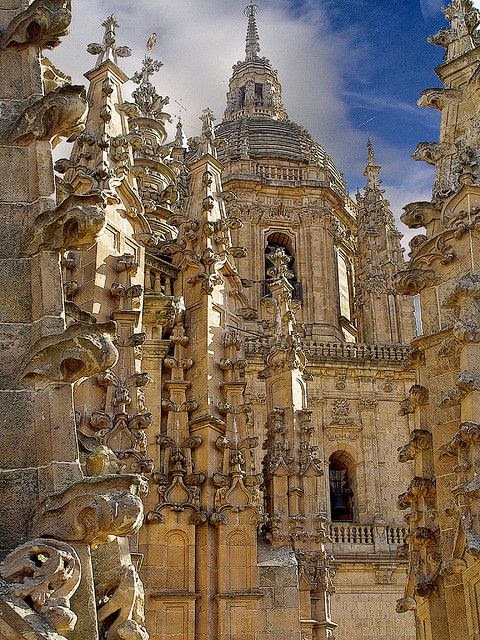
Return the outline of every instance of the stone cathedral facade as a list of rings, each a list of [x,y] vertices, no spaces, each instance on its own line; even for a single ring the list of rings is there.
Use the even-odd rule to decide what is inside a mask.
[[[234,66],[222,119],[205,108],[197,136],[187,140],[180,121],[173,142],[167,139],[168,99],[159,94],[161,63],[148,54],[131,80],[122,69],[122,59],[131,55],[114,16],[106,18],[98,42],[86,46],[92,56],[86,87],[74,85],[47,57],[70,30],[71,0],[0,0],[0,277],[2,296],[0,317],[0,640],[435,640],[480,639],[478,495],[479,322],[478,221],[480,209],[478,71],[480,64],[479,15],[469,0],[454,0],[444,14],[451,24],[431,39],[446,49],[445,63],[436,70],[445,88],[426,90],[419,104],[443,111],[439,143],[421,143],[413,156],[437,166],[433,200],[406,206],[404,223],[427,232],[415,237],[406,263],[371,141],[365,150],[365,188],[352,200],[341,174],[323,148],[285,112],[278,73],[261,52],[255,5],[247,6],[246,56]],[[63,138],[73,143],[69,157],[53,160],[52,151]],[[413,296],[419,298],[418,334],[415,327]]]

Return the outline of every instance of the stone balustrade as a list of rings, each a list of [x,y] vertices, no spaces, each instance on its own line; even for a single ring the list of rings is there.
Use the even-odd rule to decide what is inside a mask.
[[[383,361],[381,362],[404,364],[411,349],[406,345],[372,345],[353,343],[319,342],[307,339],[302,341],[303,347],[308,359],[313,362],[329,360],[342,361]],[[260,337],[246,340],[246,352],[247,356],[252,356],[264,354],[270,348],[270,342],[268,337]]]
[[[334,554],[341,555],[347,553],[372,553],[380,551],[395,553],[399,547],[405,543],[405,537],[408,531],[405,527],[393,525],[377,524],[337,523],[333,522],[330,526],[330,536]]]

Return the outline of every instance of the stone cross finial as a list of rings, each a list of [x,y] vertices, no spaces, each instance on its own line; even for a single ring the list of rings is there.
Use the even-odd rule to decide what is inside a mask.
[[[105,32],[103,44],[95,43],[88,44],[87,51],[93,55],[99,55],[95,67],[96,68],[106,61],[110,61],[117,65],[117,57],[127,57],[131,56],[131,48],[124,46],[116,47],[116,30],[119,26],[119,24],[112,13],[102,24],[105,28]]]
[[[260,46],[259,35],[256,22],[256,15],[259,9],[257,5],[251,4],[245,8],[245,14],[248,18],[248,25],[246,41],[246,60],[249,61],[257,59],[260,51]]]
[[[163,65],[161,62],[145,55],[141,70],[135,73],[131,79],[136,84],[140,86],[132,93],[135,103],[140,109],[144,117],[153,118],[162,121],[171,121],[171,117],[168,113],[164,112],[164,108],[169,104],[170,100],[168,96],[163,97],[158,94],[150,79],[154,74],[160,70]]]
[[[163,63],[152,58],[146,55],[143,62],[141,71],[135,73],[132,79],[133,82],[141,86],[148,84],[150,82],[150,78],[163,67]]]

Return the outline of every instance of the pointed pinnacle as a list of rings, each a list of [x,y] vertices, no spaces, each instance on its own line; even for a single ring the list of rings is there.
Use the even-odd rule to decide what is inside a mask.
[[[374,152],[372,140],[368,138],[367,146],[368,154],[368,165],[370,166],[374,166],[375,164],[375,152]]]
[[[246,60],[251,61],[256,59],[260,50],[260,41],[256,21],[256,15],[259,9],[257,5],[251,4],[246,7],[244,12],[248,19],[248,25],[246,41]]]
[[[368,156],[368,160],[366,168],[364,172],[364,176],[367,177],[367,187],[373,189],[379,189],[381,182],[379,176],[381,168],[376,162],[375,154],[372,141],[369,137],[367,144]]]
[[[174,142],[174,147],[177,148],[182,148],[185,146],[184,141],[184,137],[183,124],[181,119],[179,116],[176,128],[176,134]]]

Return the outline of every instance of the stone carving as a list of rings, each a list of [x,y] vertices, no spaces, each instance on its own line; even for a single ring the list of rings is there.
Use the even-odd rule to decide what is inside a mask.
[[[139,395],[143,387],[151,382],[151,377],[147,374],[139,372],[133,374],[124,380],[118,377],[114,372],[109,370],[96,376],[96,383],[100,386],[111,390],[111,412],[94,412],[90,417],[89,426],[98,442],[112,448],[120,460],[125,461],[130,472],[137,473],[152,473],[154,463],[147,455],[147,436],[146,432],[152,421],[152,415],[146,411],[139,401]],[[146,340],[143,334],[134,334],[123,342],[122,346],[135,348],[135,344],[140,345]],[[129,413],[128,408],[135,399],[134,405],[139,413]]]
[[[468,371],[464,371],[459,374],[455,386],[443,392],[441,401],[440,402],[440,406],[447,407],[457,406],[467,395],[470,391],[476,391],[480,390],[480,378],[473,373]]]
[[[1,47],[18,51],[30,47],[37,47],[41,49],[51,49],[59,45],[62,37],[68,34],[72,16],[71,11],[71,0],[34,0],[26,9],[15,16],[7,28],[1,40]]]
[[[425,288],[435,285],[435,278],[433,270],[411,268],[397,272],[394,277],[394,285],[397,292],[409,296],[416,295]]]
[[[103,572],[100,578],[95,581],[95,588],[98,607],[98,618],[101,635],[105,640],[148,640],[149,636],[145,627],[144,612],[144,589],[136,569],[132,564],[115,568],[108,572]]]
[[[159,435],[156,440],[161,449],[161,462],[160,471],[154,475],[154,480],[158,486],[160,500],[154,511],[147,513],[147,522],[164,522],[162,511],[166,508],[176,512],[192,511],[190,522],[194,524],[204,524],[207,520],[207,515],[201,504],[201,487],[206,479],[205,474],[193,471],[194,467],[192,456],[192,451],[200,447],[203,441],[201,437],[188,437],[180,443],[165,435]]]
[[[416,160],[423,161],[434,166],[445,156],[452,152],[452,147],[446,143],[440,143],[420,142],[412,156]]]
[[[471,342],[477,343],[480,342],[480,325],[479,321],[480,305],[480,274],[471,272],[466,274],[454,283],[453,289],[445,298],[442,304],[443,307],[451,309],[459,309],[460,314],[460,318],[455,324],[453,331],[453,337],[459,345]]]
[[[436,34],[428,39],[428,42],[445,48],[445,61],[449,62],[460,56],[472,50],[475,46],[475,33],[480,23],[480,15],[478,11],[474,6],[472,0],[452,0],[451,4],[443,10],[446,18],[451,24],[450,28],[443,28]]]
[[[150,81],[150,77],[159,70],[164,64],[147,56],[145,56],[141,71],[133,75],[132,81],[139,86],[132,94],[140,116],[154,119],[163,123],[166,121],[171,122],[171,117],[168,113],[164,112],[164,107],[170,103],[169,97],[164,97],[158,95],[154,87]]]
[[[60,541],[46,538],[30,541],[11,552],[0,565],[0,575],[10,586],[12,598],[22,600],[59,633],[67,633],[73,630],[77,621],[77,617],[70,607],[70,600],[79,586],[81,575],[80,561],[76,552],[70,545]]]
[[[88,45],[87,50],[90,54],[98,56],[96,67],[99,67],[105,60],[110,60],[116,64],[118,57],[125,58],[131,56],[131,51],[128,47],[116,45],[116,29],[119,25],[114,16],[110,15],[102,24],[105,28],[105,32],[103,44],[93,43]]]
[[[50,335],[40,339],[31,348],[23,370],[23,378],[36,385],[45,386],[52,382],[62,382],[73,383],[90,377],[115,365],[118,357],[118,352],[113,343],[116,336],[116,323],[112,322],[95,324],[80,322],[68,326],[64,333],[57,335]]]
[[[254,474],[254,455],[253,451],[258,445],[258,437],[249,437],[239,441],[235,438],[234,442],[224,436],[220,436],[216,442],[217,449],[223,453],[223,463],[222,472],[214,473],[213,482],[217,489],[215,497],[215,508],[210,517],[210,522],[215,525],[227,523],[227,515],[229,511],[238,512],[248,510],[252,511],[254,521],[260,524],[263,520],[263,507],[261,503],[260,488],[263,483],[263,474]]]
[[[310,379],[310,374],[306,373],[307,359],[303,350],[295,316],[295,304],[292,300],[293,287],[289,280],[294,276],[289,267],[291,259],[282,248],[278,248],[267,258],[274,266],[266,271],[270,279],[269,286],[272,295],[272,299],[264,299],[264,304],[274,317],[273,323],[275,334],[274,342],[265,360],[267,366],[266,370],[259,375],[265,376],[268,372],[283,368],[298,369],[303,373],[305,379]]]
[[[412,229],[427,227],[427,236],[432,237],[439,231],[438,227],[440,220],[440,209],[438,205],[430,202],[415,202],[409,204],[404,207],[404,213],[401,217],[402,222]]]
[[[408,444],[398,449],[400,462],[406,462],[415,459],[418,453],[432,448],[432,434],[428,431],[420,429],[416,429],[411,434]]]
[[[456,569],[461,573],[465,567],[460,563],[464,562],[466,552],[474,558],[480,558],[480,531],[478,525],[478,518],[475,514],[475,504],[480,496],[480,484],[478,478],[478,453],[480,445],[480,424],[473,422],[463,422],[452,440],[441,448],[441,459],[446,462],[455,462],[453,469],[457,477],[457,485],[453,491],[456,501],[456,508],[452,511],[457,517],[457,525],[454,546],[448,566],[444,567],[444,571]]]
[[[63,252],[73,250],[87,250],[93,246],[105,226],[104,198],[99,192],[85,195],[71,195],[52,211],[46,211],[38,216],[27,236],[23,255],[30,257],[44,251],[52,251]]]
[[[9,144],[29,145],[34,141],[49,141],[54,145],[59,142],[61,137],[65,137],[69,141],[73,141],[85,128],[88,109],[85,88],[81,86],[66,85],[54,90],[27,107],[12,127],[9,137]]]
[[[312,424],[312,411],[308,410],[304,410],[297,413],[300,430],[299,455],[299,476],[306,476],[310,475],[315,476],[322,476],[324,473],[322,460],[318,457],[318,446],[311,443],[312,438],[315,430]]]
[[[311,587],[322,587],[320,588],[331,596],[336,592],[335,581],[336,572],[333,566],[333,562],[334,558],[323,551],[310,551],[298,550],[294,552],[298,563],[299,575],[304,578]]]
[[[264,462],[264,467],[268,474],[284,474],[289,475],[293,470],[292,466],[294,462],[294,458],[291,451],[292,447],[287,437],[287,427],[285,423],[285,410],[276,407],[269,415],[266,426],[267,432],[267,438],[262,448],[267,451]]]
[[[399,415],[408,415],[414,413],[417,408],[424,405],[428,403],[428,390],[420,385],[413,385],[410,389],[408,398],[404,400],[401,404],[400,408]]]
[[[445,109],[448,105],[460,102],[464,91],[456,89],[432,88],[422,91],[421,98],[417,101],[418,106],[434,108],[440,110]]]
[[[39,503],[34,515],[32,526],[35,535],[54,537],[68,542],[81,541],[95,547],[117,537],[127,537],[137,533],[143,521],[143,505],[140,495],[146,492],[147,487],[146,482],[140,475],[109,475],[98,477],[89,477],[71,486],[61,493],[51,495]]]

